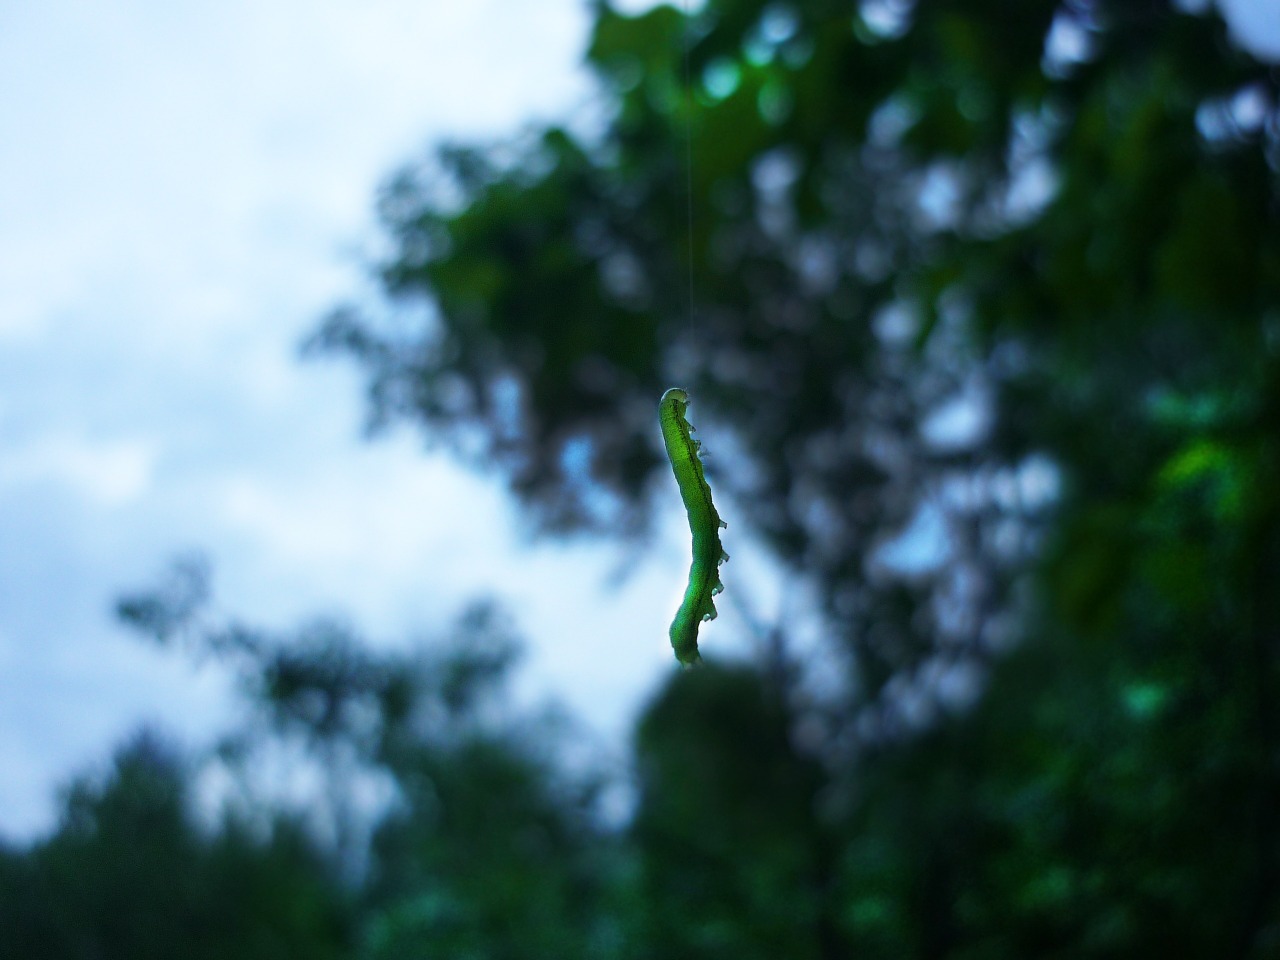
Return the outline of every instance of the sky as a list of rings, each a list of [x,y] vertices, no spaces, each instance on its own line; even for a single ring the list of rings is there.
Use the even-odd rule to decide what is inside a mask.
[[[372,294],[364,266],[378,242],[372,201],[383,178],[443,138],[485,139],[510,135],[528,123],[589,113],[592,89],[579,64],[589,22],[583,0],[226,0],[168,4],[153,0],[44,0],[0,5],[0,440],[0,837],[29,838],[53,826],[58,789],[76,772],[95,768],[140,724],[151,723],[196,746],[237,717],[237,701],[219,668],[151,647],[112,620],[114,598],[157,582],[171,556],[199,549],[213,562],[216,608],[241,621],[283,630],[318,615],[343,615],[376,643],[402,646],[443,627],[473,597],[497,592],[531,645],[520,688],[531,701],[554,696],[607,737],[620,737],[648,693],[673,669],[666,628],[684,585],[689,541],[673,483],[653,547],[638,557],[611,545],[526,543],[518,517],[496,480],[467,473],[406,429],[367,442],[359,373],[346,363],[298,361],[297,345],[332,305]],[[1280,4],[1234,0],[1226,6],[1240,38],[1280,51]],[[731,528],[725,542],[760,614],[771,616],[770,576]],[[732,650],[733,614],[707,627],[706,645]]]

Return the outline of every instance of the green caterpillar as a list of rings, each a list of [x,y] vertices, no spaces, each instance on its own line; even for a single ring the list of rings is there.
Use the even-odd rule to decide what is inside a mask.
[[[690,400],[685,390],[673,387],[664,393],[659,403],[659,418],[664,442],[688,517],[692,536],[692,560],[686,592],[670,628],[670,638],[677,660],[686,666],[700,660],[697,642],[698,629],[702,621],[716,619],[717,613],[712,599],[724,589],[719,574],[719,565],[729,559],[721,544],[719,530],[727,525],[717,514],[699,455],[700,442],[690,437],[694,429],[684,415]]]

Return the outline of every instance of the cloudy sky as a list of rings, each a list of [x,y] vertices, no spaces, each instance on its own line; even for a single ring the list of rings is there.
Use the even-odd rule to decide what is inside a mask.
[[[196,548],[213,559],[218,608],[249,622],[282,629],[317,614],[343,614],[381,643],[399,643],[445,623],[471,597],[498,590],[532,644],[523,689],[531,699],[554,694],[608,736],[621,732],[646,692],[672,667],[665,629],[683,584],[688,546],[674,486],[656,547],[638,560],[604,545],[522,544],[518,519],[496,484],[422,452],[420,439],[405,429],[373,443],[362,442],[360,384],[354,369],[339,363],[298,363],[296,344],[335,302],[370,293],[362,265],[378,241],[370,210],[377,185],[389,172],[443,137],[484,138],[509,134],[526,122],[571,116],[589,108],[591,89],[578,64],[588,24],[584,0],[236,0],[167,4],[152,0],[45,0],[0,4],[0,519],[0,835],[27,837],[52,825],[55,791],[73,772],[99,766],[114,745],[142,722],[155,722],[195,745],[235,714],[225,676],[146,645],[113,623],[109,611],[119,592],[153,583],[173,554]],[[1276,2],[1238,0],[1230,5],[1240,35],[1265,49],[1280,47]],[[730,530],[736,580],[770,581]],[[707,641],[730,646],[733,614],[712,626]],[[628,565],[631,575],[619,586],[611,576]]]

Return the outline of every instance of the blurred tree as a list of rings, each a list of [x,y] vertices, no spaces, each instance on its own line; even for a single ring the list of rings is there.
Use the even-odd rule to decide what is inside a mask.
[[[24,851],[0,851],[0,957],[48,960],[147,960],[151,958],[335,958],[352,956],[354,941],[350,903],[312,843],[293,823],[277,818],[264,838],[232,818],[211,833],[196,826],[190,813],[186,770],[169,749],[145,734],[117,754],[113,772],[103,785],[82,779],[67,792],[61,825],[53,836]]]
[[[716,479],[781,558],[816,579],[831,633],[842,639],[866,705],[938,654],[984,660],[1038,528],[1033,453],[1050,454],[1075,483],[1107,485],[1154,471],[1145,439],[1170,452],[1150,414],[1153,390],[1191,404],[1209,381],[1252,392],[1255,423],[1263,417],[1276,267],[1270,126],[1276,81],[1267,68],[1229,45],[1220,19],[1162,3],[1028,3],[952,2],[782,5],[754,0],[719,0],[688,23],[670,6],[629,17],[600,2],[588,60],[605,89],[604,126],[579,134],[551,127],[502,152],[454,146],[390,182],[380,206],[396,251],[380,270],[389,296],[431,306],[428,322],[388,330],[351,308],[335,312],[310,342],[356,356],[368,371],[374,422],[407,416],[475,460],[497,466],[546,528],[637,532],[661,455],[654,440],[653,400],[670,381],[686,385],[738,442]],[[887,545],[941,517],[948,543],[911,575],[894,567]],[[692,236],[686,228],[684,137],[691,138]],[[593,485],[576,480],[572,464],[585,448]],[[683,49],[694,80],[682,86]],[[684,300],[692,267],[692,316]]]
[[[845,957],[852,944],[841,939],[834,917],[832,837],[818,820],[816,798],[825,778],[816,761],[801,757],[791,748],[789,711],[753,670],[712,665],[679,674],[649,707],[635,735],[640,804],[630,834],[641,862],[637,882],[639,907],[631,916],[630,940],[637,956],[681,960]]]
[[[369,311],[337,310],[310,342],[354,356],[368,372],[373,422],[407,417],[473,460],[499,469],[545,529],[641,532],[660,455],[653,418],[661,388],[679,382],[719,421],[725,468],[712,477],[783,562],[815,584],[834,654],[820,665],[848,677],[823,734],[806,738],[828,764],[835,900],[827,919],[865,956],[1273,956],[1280,952],[1280,779],[1276,711],[1280,610],[1280,252],[1280,73],[1232,44],[1215,8],[1160,0],[970,0],[767,3],[762,0],[708,0],[690,21],[667,5],[630,17],[599,1],[587,62],[601,81],[603,112],[593,124],[537,131],[505,151],[453,146],[389,183],[380,208],[395,251],[380,270],[389,297],[429,308],[385,328]],[[815,908],[804,855],[789,876],[786,850],[811,850],[806,819],[786,812],[811,795],[797,759],[795,788],[769,808],[790,839],[765,854],[769,827],[745,831],[756,791],[711,790],[743,854],[731,862],[711,827],[706,850],[662,839],[694,836],[680,811],[703,810],[705,778],[676,777],[667,746],[693,734],[675,707],[649,717],[640,756],[656,770],[636,821],[645,875],[677,880],[676,862],[707,878],[714,859],[759,881],[804,917]],[[674,951],[705,934],[769,945],[787,927],[723,873],[700,888]],[[753,784],[765,710],[727,728],[716,783]],[[960,718],[945,714],[986,687],[981,704]],[[987,662],[1020,638],[1026,646],[986,671]],[[691,139],[690,197],[683,195],[686,134]],[[585,449],[591,485],[574,473]]]
[[[444,639],[401,655],[379,652],[339,622],[321,620],[281,635],[219,620],[209,612],[208,565],[185,557],[157,589],[124,596],[116,606],[122,618],[162,643],[180,643],[195,656],[215,656],[234,670],[253,707],[249,723],[221,750],[251,780],[255,764],[273,745],[299,745],[324,773],[325,795],[312,804],[310,823],[331,839],[354,896],[361,956],[370,960],[451,957],[607,960],[623,951],[615,902],[623,860],[618,838],[602,828],[598,807],[603,780],[592,757],[582,772],[570,774],[563,764],[566,723],[555,715],[529,716],[510,707],[507,679],[519,655],[519,641],[507,619],[490,603],[473,604]],[[390,802],[372,806],[366,798],[377,783],[390,785]]]

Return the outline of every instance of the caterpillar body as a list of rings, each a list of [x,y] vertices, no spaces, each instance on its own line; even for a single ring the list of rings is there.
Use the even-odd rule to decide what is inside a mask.
[[[690,436],[694,430],[685,415],[689,402],[687,391],[672,387],[664,393],[659,403],[659,419],[664,442],[687,514],[692,536],[692,560],[686,592],[670,628],[670,638],[677,660],[686,666],[700,660],[697,641],[700,623],[718,616],[712,599],[723,590],[718,567],[729,558],[721,543],[719,531],[728,525],[717,514],[699,455],[700,442]]]

